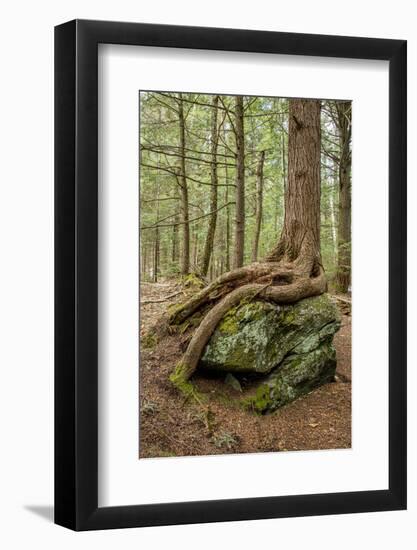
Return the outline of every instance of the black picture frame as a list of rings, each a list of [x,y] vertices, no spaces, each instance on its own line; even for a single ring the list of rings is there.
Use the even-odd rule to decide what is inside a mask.
[[[177,524],[395,510],[406,509],[406,40],[395,40],[241,30],[79,20],[74,20],[55,27],[55,523],[76,530],[87,530]],[[200,49],[378,60],[389,61],[389,476],[389,489],[328,494],[316,494],[110,507],[98,507],[98,313],[98,45],[103,43]]]

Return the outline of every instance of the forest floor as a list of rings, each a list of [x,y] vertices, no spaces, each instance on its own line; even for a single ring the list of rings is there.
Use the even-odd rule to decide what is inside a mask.
[[[179,334],[165,335],[158,340],[148,336],[170,304],[184,300],[181,287],[172,282],[141,284],[141,302],[160,300],[178,292],[167,301],[142,304],[141,309],[141,338],[148,346],[141,345],[140,366],[140,458],[241,453],[267,452],[345,448],[351,448],[351,317],[344,306],[342,312],[342,325],[334,340],[337,353],[337,370],[336,381],[323,386],[270,414],[258,416],[237,403],[249,390],[242,381],[242,391],[224,383],[225,375],[214,375],[198,371],[192,379],[199,390],[207,396],[207,401],[202,404],[186,401],[171,384],[169,377],[184,350],[183,338]]]

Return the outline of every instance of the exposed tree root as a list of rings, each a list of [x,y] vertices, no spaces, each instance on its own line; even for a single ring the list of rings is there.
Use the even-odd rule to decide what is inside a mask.
[[[182,323],[204,305],[208,303],[213,303],[237,287],[252,282],[266,282],[268,278],[273,277],[281,278],[288,281],[294,271],[280,264],[272,263],[255,263],[248,266],[236,269],[222,275],[205,288],[204,288],[183,304],[176,306],[171,310],[168,321],[169,325],[178,325]]]
[[[173,324],[182,322],[205,304],[217,300],[216,304],[209,310],[194,333],[182,358],[170,378],[174,385],[183,392],[185,387],[190,395],[190,378],[195,371],[203,351],[210,338],[220,321],[229,310],[245,300],[260,299],[272,301],[279,304],[294,303],[304,298],[319,295],[326,291],[327,283],[323,269],[319,266],[316,270],[311,267],[307,272],[299,267],[295,269],[276,262],[261,264],[254,264],[228,273],[215,281],[177,309],[171,316],[170,321]]]

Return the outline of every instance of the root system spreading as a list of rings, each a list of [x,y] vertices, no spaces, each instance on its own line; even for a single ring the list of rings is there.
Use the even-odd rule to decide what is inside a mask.
[[[189,380],[195,371],[201,356],[205,347],[218,324],[230,309],[243,302],[253,300],[265,300],[280,304],[294,303],[304,298],[319,295],[326,291],[327,284],[325,275],[321,265],[317,262],[299,259],[291,264],[280,261],[272,261],[261,263],[255,263],[245,267],[234,270],[220,277],[183,304],[175,307],[169,318],[169,324],[174,325],[181,324],[201,309],[210,304],[210,307],[195,331],[181,360],[178,364],[170,379],[177,388],[189,395],[190,391]]]

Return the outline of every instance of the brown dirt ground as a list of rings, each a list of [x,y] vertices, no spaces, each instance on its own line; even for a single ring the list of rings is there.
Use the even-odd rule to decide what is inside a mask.
[[[337,372],[336,381],[325,385],[268,415],[260,416],[242,408],[235,402],[250,391],[250,383],[242,381],[242,392],[224,384],[224,375],[219,376],[197,373],[193,379],[199,390],[207,396],[207,402],[201,405],[187,401],[177,392],[168,379],[182,353],[181,344],[184,337],[177,334],[160,336],[156,344],[152,343],[150,350],[141,345],[140,366],[140,458],[259,452],[347,448],[351,447],[351,317],[342,312],[342,327],[335,337],[335,345],[337,352]],[[161,317],[168,305],[184,298],[179,295],[166,302],[141,305],[141,337],[154,331],[149,327],[156,327],[157,333]],[[141,301],[162,298],[180,290],[174,283],[165,282],[156,284],[141,284]]]

